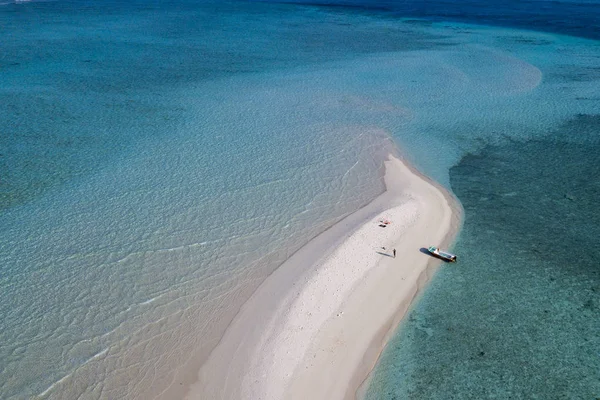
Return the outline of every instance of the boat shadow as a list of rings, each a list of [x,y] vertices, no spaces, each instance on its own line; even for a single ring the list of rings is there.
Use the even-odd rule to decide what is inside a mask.
[[[451,261],[448,260],[438,256],[429,252],[427,248],[423,248],[423,247],[419,249],[420,252],[429,256],[440,260],[446,263],[450,263]]]

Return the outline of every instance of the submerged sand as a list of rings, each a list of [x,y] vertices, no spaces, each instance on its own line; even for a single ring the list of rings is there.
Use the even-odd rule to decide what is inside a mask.
[[[416,172],[397,158],[391,156],[386,163],[385,179],[386,191],[367,206],[346,218],[313,240],[290,258],[267,279],[244,305],[199,372],[198,381],[190,386],[186,399],[331,399],[354,398],[358,388],[373,367],[387,339],[400,320],[419,291],[428,280],[439,261],[423,253],[421,249],[430,245],[448,246],[459,228],[461,209],[457,202],[442,188]],[[380,220],[391,221],[385,228],[380,226]]]

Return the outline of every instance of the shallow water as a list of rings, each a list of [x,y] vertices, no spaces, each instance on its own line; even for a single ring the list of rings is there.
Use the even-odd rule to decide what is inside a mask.
[[[29,2],[0,6],[0,23],[10,35],[0,43],[0,130],[0,209],[0,308],[3,318],[0,324],[0,398],[22,398],[41,394],[56,398],[152,397],[174,379],[174,371],[199,349],[210,349],[240,305],[272,270],[310,238],[376,196],[383,189],[380,177],[383,155],[395,150],[392,136],[406,157],[433,178],[454,188],[452,169],[467,153],[480,154],[490,148],[556,137],[574,148],[597,139],[595,110],[599,110],[598,42],[538,33],[446,23],[417,23],[371,12],[289,5],[171,1],[167,2]]]

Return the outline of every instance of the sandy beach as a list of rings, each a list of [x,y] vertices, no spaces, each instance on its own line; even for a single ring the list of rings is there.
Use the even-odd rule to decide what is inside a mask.
[[[351,399],[372,369],[384,345],[415,297],[441,262],[423,253],[421,249],[430,245],[449,246],[460,226],[461,208],[451,195],[395,157],[390,156],[385,166],[386,191],[372,202],[327,230],[297,252],[270,276],[244,305],[200,370],[197,381],[189,387],[186,399]],[[389,221],[383,228],[380,221]]]

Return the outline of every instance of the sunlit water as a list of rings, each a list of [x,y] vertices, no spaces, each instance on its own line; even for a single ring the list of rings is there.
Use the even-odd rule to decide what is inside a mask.
[[[0,398],[25,398],[41,394],[55,398],[152,398],[173,381],[178,368],[194,354],[211,348],[244,300],[273,269],[310,238],[380,193],[382,157],[399,143],[402,153],[423,171],[456,191],[466,210],[466,228],[456,248],[476,246],[467,240],[474,209],[454,183],[459,175],[493,177],[486,164],[458,175],[465,154],[494,154],[534,139],[553,147],[556,134],[572,150],[597,140],[597,113],[600,103],[599,49],[598,42],[530,32],[398,19],[387,15],[294,5],[174,2],[129,3],[87,2],[21,2],[0,7],[0,22],[7,39],[0,42],[0,208],[0,313]],[[380,366],[379,393],[410,389],[412,382],[395,379],[396,369]],[[515,151],[506,164],[530,166],[535,177],[536,163],[521,162],[528,153]],[[431,286],[444,291],[447,270]],[[580,201],[593,192],[564,191]],[[488,252],[506,253],[505,247],[488,245]],[[403,349],[418,346],[402,339]],[[388,358],[405,350],[387,350]],[[461,257],[461,265],[469,265],[469,257]]]

